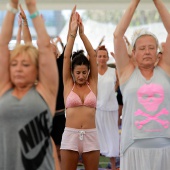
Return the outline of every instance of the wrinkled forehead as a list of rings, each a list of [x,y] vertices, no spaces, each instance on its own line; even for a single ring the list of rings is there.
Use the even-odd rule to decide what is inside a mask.
[[[132,38],[132,43],[131,44],[134,49],[136,43],[138,39],[145,36],[146,38],[146,36],[150,36],[154,38],[157,46],[158,48],[159,43],[157,38],[153,33],[149,31],[144,29],[139,29],[141,30],[137,30],[133,33]]]
[[[153,36],[149,35],[143,35],[137,38],[135,43],[134,46],[134,47],[138,45],[143,46],[150,46],[150,45],[158,47],[158,42],[157,41]]]

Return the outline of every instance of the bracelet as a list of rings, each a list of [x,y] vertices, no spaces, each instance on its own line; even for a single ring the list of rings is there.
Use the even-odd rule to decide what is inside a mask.
[[[28,24],[27,19],[22,19],[22,25],[28,26]]]
[[[30,14],[30,18],[33,19],[37,17],[38,15],[39,17],[39,11],[37,11],[32,14]]]
[[[76,35],[71,34],[69,35],[73,38],[76,38]]]
[[[28,23],[26,22],[22,22],[22,25],[27,26],[28,26]]]
[[[10,3],[7,3],[6,7],[8,11],[14,14],[18,13],[18,9],[17,9],[13,7],[12,7]]]

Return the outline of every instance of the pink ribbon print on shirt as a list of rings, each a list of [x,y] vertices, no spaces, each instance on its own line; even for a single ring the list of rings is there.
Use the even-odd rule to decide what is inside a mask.
[[[164,92],[163,87],[157,84],[145,84],[138,89],[137,94],[139,103],[146,109],[147,113],[139,109],[135,112],[135,116],[143,116],[144,118],[144,120],[136,120],[135,123],[136,128],[140,130],[147,124],[152,121],[154,121],[158,123],[165,129],[169,127],[170,123],[168,120],[163,120],[159,118],[162,115],[168,115],[169,113],[167,109],[165,108],[164,108],[160,111],[158,113],[152,114],[158,110],[158,108],[163,101],[164,99]]]

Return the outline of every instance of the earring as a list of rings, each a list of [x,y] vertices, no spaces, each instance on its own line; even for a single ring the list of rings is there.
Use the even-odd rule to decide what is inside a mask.
[[[34,85],[36,86],[38,84],[38,80],[35,80]]]

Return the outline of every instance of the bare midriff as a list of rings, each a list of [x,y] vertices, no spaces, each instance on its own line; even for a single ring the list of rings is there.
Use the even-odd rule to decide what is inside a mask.
[[[68,108],[66,111],[66,127],[74,128],[79,129],[91,129],[96,128],[95,123],[95,115],[96,109],[94,108],[92,108],[84,106],[78,106],[80,107]]]

